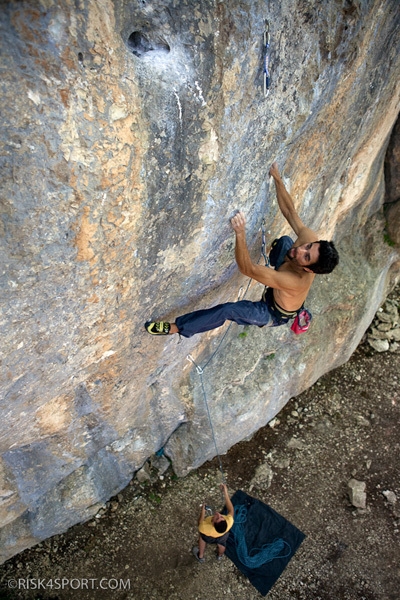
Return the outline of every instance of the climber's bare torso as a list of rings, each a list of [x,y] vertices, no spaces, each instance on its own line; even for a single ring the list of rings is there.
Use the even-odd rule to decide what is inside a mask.
[[[282,282],[286,286],[281,288],[277,287],[274,288],[274,299],[280,306],[286,310],[297,310],[305,301],[315,277],[315,273],[303,270],[307,265],[315,263],[318,259],[319,245],[316,234],[312,231],[308,229],[302,233],[302,236],[298,238],[285,261],[277,270],[277,274],[290,274],[292,277],[292,282],[289,288],[286,281]]]

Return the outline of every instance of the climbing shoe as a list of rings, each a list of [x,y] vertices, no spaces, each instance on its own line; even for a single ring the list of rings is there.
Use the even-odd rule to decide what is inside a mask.
[[[205,558],[204,557],[200,558],[199,555],[199,549],[196,545],[192,550],[193,555],[194,555],[198,562],[203,563],[205,562]]]
[[[145,323],[145,327],[148,333],[152,335],[168,335],[170,330],[170,323],[160,321],[162,322],[147,322]]]

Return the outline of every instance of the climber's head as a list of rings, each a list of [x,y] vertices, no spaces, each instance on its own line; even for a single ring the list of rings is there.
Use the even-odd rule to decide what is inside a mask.
[[[311,242],[298,246],[294,246],[288,251],[287,256],[292,263],[306,271],[321,274],[330,273],[339,262],[339,256],[333,242],[332,242],[322,240],[317,242]]]
[[[333,241],[319,240],[319,254],[317,262],[309,266],[310,270],[318,274],[327,274],[332,272],[339,262],[339,255],[334,245]]]

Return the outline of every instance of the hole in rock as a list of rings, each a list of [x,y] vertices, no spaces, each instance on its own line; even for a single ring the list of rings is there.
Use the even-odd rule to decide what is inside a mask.
[[[168,53],[170,51],[170,47],[165,40],[160,38],[156,38],[156,36],[152,39],[146,34],[142,32],[136,31],[129,36],[127,44],[132,53],[141,58],[145,53],[155,51]]]

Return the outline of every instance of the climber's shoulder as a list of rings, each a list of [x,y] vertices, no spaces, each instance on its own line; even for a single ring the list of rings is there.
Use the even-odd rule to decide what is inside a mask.
[[[300,246],[307,243],[319,241],[319,237],[317,233],[311,229],[303,225],[302,227],[297,230],[297,236],[298,236],[294,244],[295,247]]]

